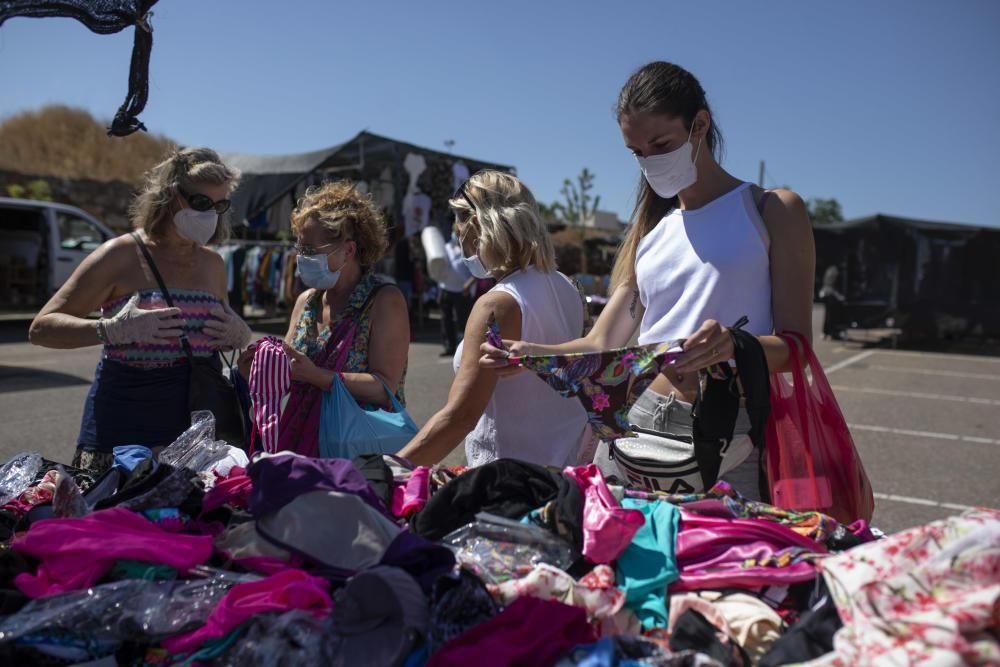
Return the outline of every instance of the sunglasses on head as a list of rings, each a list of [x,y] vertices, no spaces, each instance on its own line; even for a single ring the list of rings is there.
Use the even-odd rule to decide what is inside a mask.
[[[225,199],[214,201],[209,197],[203,194],[197,193],[186,193],[183,191],[179,191],[181,195],[194,210],[202,212],[214,209],[216,213],[220,215],[229,210],[231,203],[230,199]]]

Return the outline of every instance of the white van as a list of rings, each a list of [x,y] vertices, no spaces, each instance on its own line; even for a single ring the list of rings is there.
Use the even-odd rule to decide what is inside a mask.
[[[57,203],[0,197],[0,308],[13,308],[42,305],[68,278],[87,255],[116,234],[89,214],[79,208]]]

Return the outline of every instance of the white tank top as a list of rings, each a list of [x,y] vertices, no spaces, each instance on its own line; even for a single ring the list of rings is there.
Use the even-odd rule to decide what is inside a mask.
[[[769,254],[769,237],[748,183],[743,184],[696,210],[673,209],[639,243],[636,259],[636,275],[640,300],[645,309],[638,340],[640,344],[667,342],[690,336],[707,320],[713,319],[728,327],[745,314],[750,319],[744,330],[756,335],[765,335],[773,332]]]
[[[564,398],[533,373],[526,371],[513,376],[498,379],[493,395],[477,425],[464,441],[468,466],[478,466],[500,458],[514,458],[542,465],[563,466],[576,464],[578,451],[589,430],[585,409],[576,398]],[[522,317],[521,337],[523,341],[545,344],[557,344],[580,338],[583,328],[583,305],[579,292],[569,279],[557,271],[545,273],[530,267],[504,278],[490,291],[502,291],[511,295],[518,303]],[[460,343],[454,358],[454,370],[458,370],[464,345]]]

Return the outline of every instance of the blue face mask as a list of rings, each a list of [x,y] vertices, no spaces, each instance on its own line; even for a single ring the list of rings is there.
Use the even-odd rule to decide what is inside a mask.
[[[329,268],[328,261],[329,255],[315,255],[311,256],[299,255],[296,261],[297,270],[303,282],[310,287],[322,290],[330,289],[335,286],[341,274],[341,270],[333,271]]]

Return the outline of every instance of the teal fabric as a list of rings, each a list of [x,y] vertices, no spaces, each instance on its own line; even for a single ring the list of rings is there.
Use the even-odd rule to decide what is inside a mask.
[[[677,507],[666,502],[658,500],[652,502],[626,498],[621,503],[624,508],[640,510],[646,517],[645,525],[637,532],[632,542],[616,563],[616,584],[626,592],[626,607],[634,611],[645,629],[668,626],[667,586],[679,578],[679,572],[676,560],[676,540],[680,522],[680,513]]]
[[[358,456],[370,454],[394,454],[411,440],[420,431],[402,405],[386,384],[382,381],[393,408],[392,412],[378,408],[363,409],[344,385],[339,376],[335,376],[330,390],[324,392],[319,429],[319,453],[322,458],[342,458],[350,460]]]

